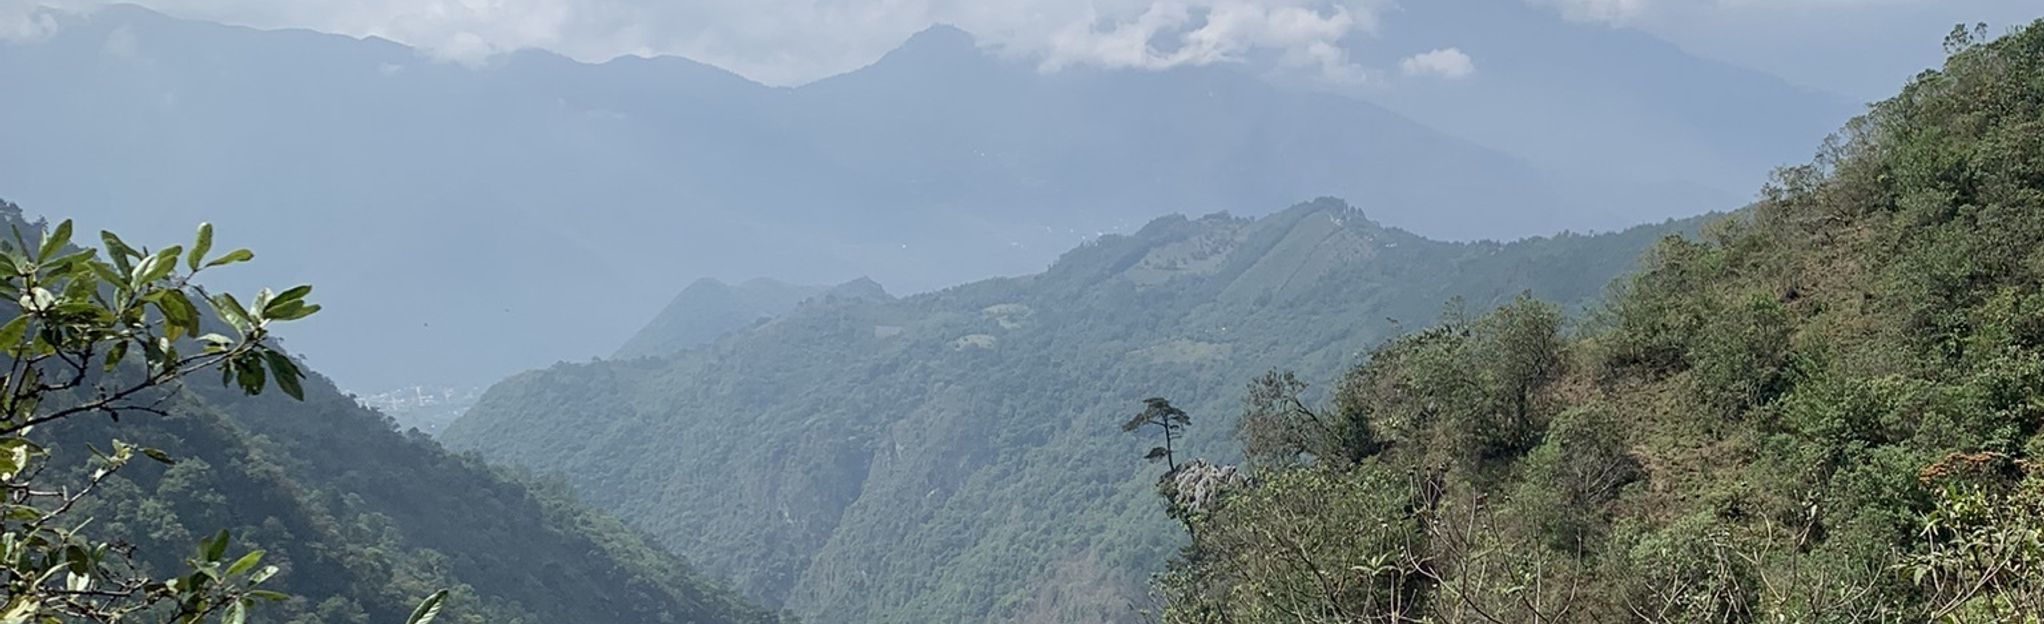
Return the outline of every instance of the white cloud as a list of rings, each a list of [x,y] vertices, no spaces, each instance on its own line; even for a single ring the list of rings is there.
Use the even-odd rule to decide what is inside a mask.
[[[26,42],[40,40],[54,33],[57,27],[56,20],[48,11],[26,0],[0,0],[0,43],[11,42]]]
[[[1606,23],[1616,25],[1627,24],[1641,17],[1648,8],[1649,0],[1527,0],[1535,4],[1542,4],[1554,7],[1567,19],[1578,21]]]
[[[1360,75],[1339,44],[1346,37],[1375,30],[1377,23],[1374,4],[1257,0],[1168,0],[1148,3],[1139,14],[1099,15],[1098,2],[1080,19],[1068,19],[1043,38],[1016,37],[996,42],[1003,47],[1038,55],[1047,71],[1075,65],[1152,69],[1239,61],[1255,50],[1275,51],[1284,65],[1317,69],[1329,77]]]
[[[1360,80],[1366,59],[1350,59],[1347,44],[1377,31],[1380,14],[1400,2],[1431,2],[1436,0],[131,0],[170,14],[259,27],[297,27],[360,36],[379,36],[418,47],[441,59],[470,63],[519,48],[541,48],[595,62],[623,55],[674,54],[713,64],[771,84],[796,84],[851,70],[880,57],[914,32],[943,22],[971,31],[990,49],[1036,62],[1048,70],[1080,66],[1158,68],[1264,59],[1333,80]],[[1521,0],[1550,8],[1569,19],[1663,31],[1710,16],[1778,12],[1792,5],[1825,15],[1868,6],[1920,6],[1958,0]],[[77,10],[120,0],[0,0],[0,40],[45,37],[56,24],[32,7],[39,2]]]
[[[1450,47],[1413,55],[1402,60],[1399,66],[1402,73],[1408,76],[1429,76],[1450,79],[1459,79],[1469,76],[1477,70],[1472,58],[1457,48]]]
[[[544,48],[593,62],[623,55],[675,54],[725,67],[770,84],[798,83],[854,69],[882,55],[912,33],[936,23],[950,23],[974,33],[990,48],[1039,61],[1045,69],[1085,66],[1152,69],[1236,61],[1254,53],[1270,53],[1286,65],[1315,70],[1329,76],[1360,75],[1340,45],[1346,37],[1369,34],[1377,25],[1377,10],[1392,0],[695,0],[684,2],[649,0],[135,0],[152,8],[177,15],[261,27],[298,27],[359,36],[379,36],[418,47],[441,59],[469,63],[519,48]],[[105,4],[115,0],[0,0],[0,5],[44,2],[75,9]],[[0,29],[24,30],[0,11]]]

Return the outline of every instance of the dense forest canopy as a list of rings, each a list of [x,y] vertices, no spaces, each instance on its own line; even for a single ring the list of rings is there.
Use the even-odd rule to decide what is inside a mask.
[[[1261,378],[1238,431],[1253,477],[1226,481],[1218,494],[1190,498],[1174,477],[1159,482],[1171,515],[1184,518],[1191,542],[1155,582],[1155,615],[1164,622],[1734,622],[2036,621],[2044,612],[2044,478],[2035,465],[2044,448],[2044,85],[2044,23],[1989,42],[1983,30],[1957,29],[1947,42],[1952,58],[1850,124],[1812,164],[1784,169],[1756,207],[1710,225],[1700,239],[1670,238],[1573,332],[1553,305],[1526,298],[1481,315],[1450,314],[1436,326],[1391,340],[1339,380],[1334,397],[1309,407],[1286,376]]]

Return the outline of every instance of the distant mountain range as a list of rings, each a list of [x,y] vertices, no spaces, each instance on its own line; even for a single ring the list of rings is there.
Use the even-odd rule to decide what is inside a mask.
[[[1160,214],[1285,205],[1312,196],[1342,196],[1386,223],[1442,239],[1508,238],[1567,229],[1611,229],[1662,217],[1737,207],[1749,179],[1781,156],[1776,126],[1734,131],[1720,117],[1777,119],[1796,139],[1837,126],[1845,114],[1835,100],[1755,74],[1693,59],[1650,39],[1618,31],[1583,36],[1550,16],[1461,26],[1423,6],[1407,9],[1439,36],[1368,44],[1409,48],[1454,44],[1476,53],[1477,74],[1447,84],[1395,81],[1347,95],[1273,79],[1254,62],[1147,72],[1074,69],[1053,73],[982,50],[968,33],[942,26],[919,34],[870,67],[796,88],[772,88],[684,58],[629,58],[591,65],[538,51],[512,53],[475,68],[435,62],[392,42],[297,31],[262,31],[175,19],[128,5],[59,18],[49,39],[0,43],[0,191],[38,209],[149,236],[181,236],[200,219],[260,242],[266,256],[247,282],[313,281],[335,310],[294,335],[293,348],[353,389],[479,385],[517,369],[597,354],[625,341],[672,294],[697,278],[769,275],[799,283],[833,283],[867,275],[904,293],[1041,269],[1062,250],[1103,233],[1124,232]],[[1623,103],[1624,115],[1580,106],[1588,101]],[[398,357],[370,345],[406,345]]]

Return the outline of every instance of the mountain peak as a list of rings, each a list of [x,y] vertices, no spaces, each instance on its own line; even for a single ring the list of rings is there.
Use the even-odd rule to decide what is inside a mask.
[[[967,52],[977,54],[979,47],[976,36],[958,27],[948,24],[939,23],[930,26],[910,36],[896,51],[931,51],[951,53]]]
[[[724,292],[732,290],[732,285],[713,277],[703,277],[692,282],[682,290],[678,298],[712,292]]]
[[[868,277],[861,277],[833,287],[824,293],[823,297],[827,298],[831,297],[871,301],[890,301],[895,298],[886,291],[882,285]]]
[[[890,68],[921,73],[942,72],[949,70],[973,70],[989,57],[980,47],[976,37],[970,33],[954,26],[937,24],[916,33],[875,62],[867,69]]]
[[[983,76],[996,66],[997,59],[981,48],[975,36],[957,27],[945,24],[935,24],[915,33],[875,61],[861,68],[804,85],[805,91],[825,93],[827,98],[852,97],[838,90],[847,89],[861,94],[873,89],[881,93],[902,94],[916,85],[934,82],[952,84],[968,78]]]
[[[681,291],[650,323],[643,327],[612,356],[619,359],[666,356],[712,342],[728,334],[742,330],[764,319],[776,317],[794,308],[801,302],[823,291],[822,287],[797,285],[766,278],[753,278],[736,284],[705,276],[695,281]]]

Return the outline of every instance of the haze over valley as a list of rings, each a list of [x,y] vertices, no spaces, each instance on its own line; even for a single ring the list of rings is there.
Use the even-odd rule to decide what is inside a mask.
[[[2019,0],[1008,0],[903,2],[558,0],[356,2],[0,0],[0,547],[0,622],[699,624],[1585,622],[2033,622],[2044,617],[2044,320],[2044,8]]]
[[[916,33],[866,66],[791,87],[770,87],[684,57],[622,58],[589,65],[540,50],[511,51],[463,65],[393,43],[295,30],[261,31],[169,17],[132,5],[109,5],[78,14],[37,9],[48,32],[8,44],[0,74],[13,87],[0,182],[14,201],[155,235],[182,231],[198,220],[234,221],[253,235],[281,241],[246,280],[315,280],[344,307],[291,337],[308,357],[356,391],[480,386],[519,369],[610,353],[686,285],[701,277],[835,284],[866,276],[899,293],[921,292],[991,276],[1038,272],[1065,250],[1105,233],[1127,233],[1163,213],[1260,215],[1318,196],[1342,197],[1386,224],[1438,239],[1465,240],[1604,230],[1743,206],[1774,165],[1798,161],[1858,108],[1857,100],[1689,54],[1658,39],[1514,1],[1419,3],[1384,16],[1383,34],[1342,37],[1359,67],[1445,46],[1475,53],[1471,75],[1391,74],[1354,85],[1330,83],[1257,57],[1155,70],[1079,65],[1053,72],[943,24]],[[369,333],[418,348],[399,364],[346,347]],[[1934,60],[1934,50],[1892,70],[1892,83]]]

